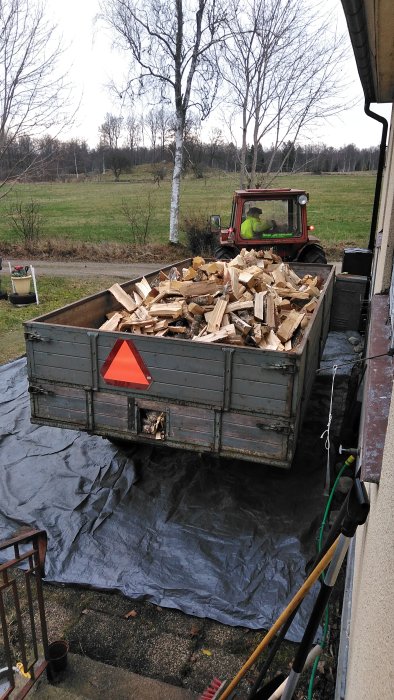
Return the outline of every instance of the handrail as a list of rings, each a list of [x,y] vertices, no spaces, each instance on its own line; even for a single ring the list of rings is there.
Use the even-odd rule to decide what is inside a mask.
[[[5,700],[13,693],[12,697],[16,700],[22,700],[48,665],[48,638],[43,595],[42,579],[45,575],[45,560],[47,545],[47,533],[43,530],[29,529],[0,542],[0,552],[4,552],[8,549],[13,549],[13,555],[0,565],[0,621],[2,633],[6,666],[3,670],[2,680],[8,682],[8,686],[0,696],[0,700]],[[22,686],[19,682],[16,690],[16,672],[26,679]],[[10,617],[16,625],[10,632]],[[36,625],[37,607],[39,620]],[[38,627],[40,631],[40,639],[37,635]]]
[[[0,541],[0,551],[1,551],[10,547],[25,543],[33,539],[37,541],[37,548],[40,570],[40,574],[42,578],[45,578],[45,562],[47,547],[47,534],[45,530],[30,529],[14,536],[9,539]]]

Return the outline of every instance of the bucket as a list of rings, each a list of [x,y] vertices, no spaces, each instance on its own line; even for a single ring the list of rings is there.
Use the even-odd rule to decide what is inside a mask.
[[[66,669],[67,665],[67,656],[69,647],[68,643],[64,640],[61,640],[50,643],[48,647],[48,659],[51,669],[54,673],[58,673]]]
[[[23,277],[16,276],[12,276],[12,279],[16,294],[24,295],[30,293],[31,278],[32,280],[31,274]]]

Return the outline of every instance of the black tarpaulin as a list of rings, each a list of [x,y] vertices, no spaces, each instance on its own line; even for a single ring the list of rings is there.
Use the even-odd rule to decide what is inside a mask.
[[[0,538],[8,537],[22,526],[42,528],[48,531],[47,580],[60,583],[75,583],[120,591],[131,598],[145,598],[156,604],[225,623],[253,628],[269,628],[305,579],[306,563],[315,556],[315,540],[324,506],[322,494],[325,467],[319,431],[314,428],[301,436],[301,447],[291,470],[268,469],[255,464],[153,446],[136,446],[126,453],[106,440],[80,432],[31,424],[25,359],[21,358],[0,368]],[[287,637],[298,641],[313,601],[307,598]]]

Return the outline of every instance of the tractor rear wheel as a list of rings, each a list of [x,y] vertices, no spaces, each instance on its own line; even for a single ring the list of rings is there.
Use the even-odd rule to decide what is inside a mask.
[[[303,257],[299,260],[300,262],[318,264],[327,264],[327,260],[324,252],[321,248],[313,246],[307,249],[302,256]]]
[[[220,246],[215,250],[214,255],[216,259],[216,260],[229,261],[233,259],[236,256],[237,252],[235,249],[229,246]]]

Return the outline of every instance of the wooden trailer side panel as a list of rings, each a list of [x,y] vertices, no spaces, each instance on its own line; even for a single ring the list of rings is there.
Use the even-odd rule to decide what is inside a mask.
[[[294,453],[297,435],[327,332],[334,274],[325,267],[326,286],[300,348],[290,353],[263,351],[256,348],[238,347],[97,330],[106,312],[115,308],[112,296],[105,291],[25,324],[26,341],[33,422],[75,428],[115,438],[149,442],[158,437],[144,432],[144,421],[149,412],[163,416],[160,436],[164,444],[252,460],[283,467],[289,467]],[[127,340],[137,352],[152,379],[146,390],[108,384],[103,374],[103,367],[119,339]],[[315,266],[295,266],[297,274],[301,274],[305,268],[313,274]],[[130,292],[133,288],[134,280],[121,285]]]

